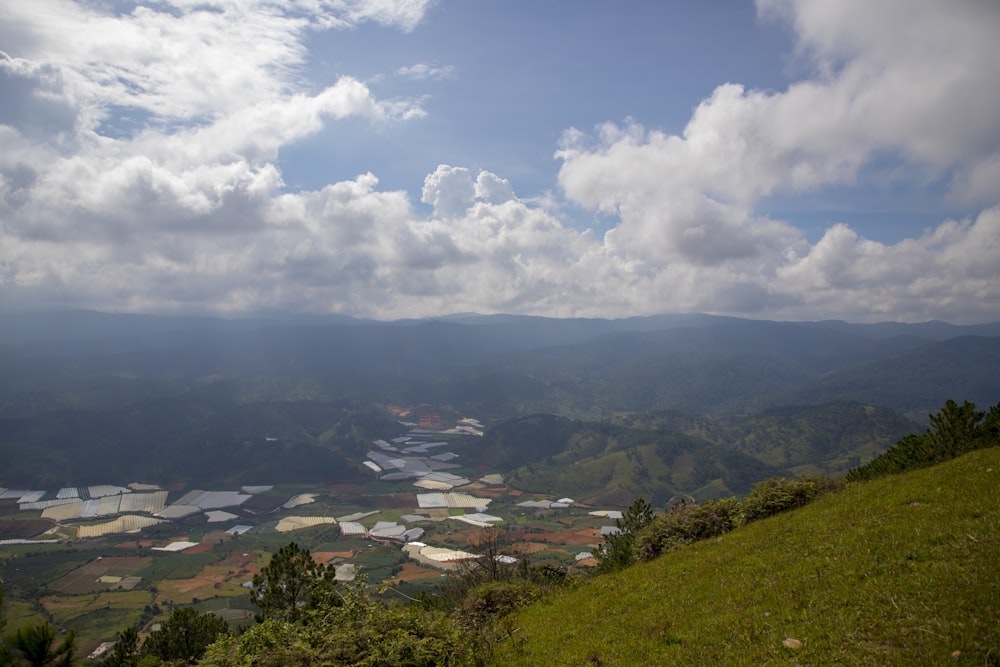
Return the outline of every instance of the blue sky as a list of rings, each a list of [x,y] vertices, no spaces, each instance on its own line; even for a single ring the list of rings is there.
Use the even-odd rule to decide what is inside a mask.
[[[352,133],[332,126],[281,153],[289,181],[303,187],[320,187],[332,172],[339,178],[352,178],[359,169],[376,171],[385,187],[410,190],[419,201],[421,176],[443,163],[488,170],[511,180],[520,196],[533,197],[555,189],[559,165],[554,155],[561,133],[569,127],[590,128],[609,120],[619,122],[633,116],[651,128],[680,133],[697,103],[722,82],[733,80],[764,88],[784,87],[789,79],[785,71],[793,47],[790,32],[772,22],[758,22],[752,2],[636,2],[623,5],[596,1],[564,2],[518,0],[506,3],[458,2],[434,4],[419,27],[407,35],[371,22],[348,32],[314,35],[307,67],[310,81],[329,84],[345,73],[360,77],[381,97],[428,96],[422,105],[429,115],[417,122],[380,129],[359,122]],[[414,80],[394,73],[417,63],[446,70],[430,80]]]
[[[988,1],[816,0],[605,2],[586,0],[185,0],[129,1],[0,0],[0,308],[74,307],[165,313],[335,312],[384,319],[473,311],[604,317],[697,311],[761,318],[979,322],[1000,319],[1000,95],[994,73],[1000,70],[1000,6]]]

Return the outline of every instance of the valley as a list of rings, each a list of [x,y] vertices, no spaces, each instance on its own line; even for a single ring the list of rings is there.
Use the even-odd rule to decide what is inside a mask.
[[[508,557],[565,576],[586,573],[598,564],[593,554],[634,499],[645,498],[658,513],[677,503],[746,496],[757,482],[777,476],[842,476],[926,425],[927,414],[951,395],[970,395],[986,405],[1000,398],[1000,325],[864,325],[760,322],[696,315],[606,321],[472,316],[430,321],[280,324],[264,321],[193,320],[79,313],[32,314],[0,322],[0,567],[9,631],[45,620],[78,633],[80,649],[90,654],[129,626],[145,633],[184,606],[219,616],[235,627],[254,623],[248,585],[279,549],[294,540],[346,584],[359,576],[384,587],[384,600],[435,599],[478,558],[484,528],[503,527]]]

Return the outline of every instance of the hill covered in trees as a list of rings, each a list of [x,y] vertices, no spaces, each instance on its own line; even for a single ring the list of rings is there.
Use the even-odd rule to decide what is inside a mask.
[[[520,489],[571,496],[592,503],[610,503],[623,506],[640,496],[661,504],[679,493],[701,499],[747,494],[754,483],[774,475],[809,474],[838,475],[881,452],[917,426],[890,409],[851,403],[833,403],[824,405],[787,407],[758,414],[733,416],[697,415],[664,411],[592,421],[576,421],[550,415],[536,415],[506,422],[490,429],[476,450],[478,457],[504,469],[513,469],[507,483]]]

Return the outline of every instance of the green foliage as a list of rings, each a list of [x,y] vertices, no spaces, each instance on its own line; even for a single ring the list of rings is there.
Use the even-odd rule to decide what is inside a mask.
[[[599,561],[600,571],[607,572],[623,568],[635,562],[635,545],[638,534],[649,524],[653,521],[653,511],[651,506],[644,498],[637,498],[619,520],[615,520],[618,532],[605,535],[604,542],[597,550],[595,555]]]
[[[546,446],[523,446],[524,455],[534,454],[534,460],[507,475],[508,483],[518,489],[568,495],[597,504],[623,504],[640,495],[656,505],[679,493],[704,498],[747,495],[754,483],[772,476],[794,474],[822,474],[837,476],[888,447],[915,427],[914,423],[891,410],[857,403],[840,402],[822,405],[795,406],[736,417],[685,414],[674,411],[658,411],[594,422],[533,420],[505,423],[491,429],[486,436],[491,442],[526,443],[545,440]],[[529,438],[523,431],[527,423],[537,432]],[[491,447],[482,447],[483,455],[493,455]]]
[[[961,405],[949,399],[940,411],[929,416],[931,428],[922,434],[911,434],[903,438],[895,445],[865,465],[852,469],[847,476],[847,481],[859,481],[896,473],[915,468],[923,467],[951,459],[972,450],[997,444],[1000,440],[1000,404],[995,405],[987,412],[977,411],[975,404],[965,400]]]
[[[6,641],[14,654],[14,664],[21,664],[33,667],[68,667],[74,663],[76,648],[76,636],[74,631],[70,630],[61,641],[57,643],[56,630],[46,621],[42,624],[29,626],[20,629]]]
[[[517,610],[537,602],[553,591],[552,587],[543,585],[529,576],[513,579],[484,582],[467,591],[465,597],[452,612],[452,617],[460,629],[469,650],[467,657],[476,664],[484,664],[493,654],[498,645],[512,636],[516,626],[512,623],[511,616]]]
[[[210,614],[202,614],[190,607],[175,609],[167,620],[143,642],[142,654],[153,656],[164,662],[178,662],[186,664],[193,664],[204,655],[206,648],[220,636],[228,633],[228,625],[225,620]]]
[[[140,644],[138,634],[134,628],[127,628],[120,633],[119,638],[109,655],[101,664],[105,667],[138,667],[140,656]]]
[[[809,477],[801,479],[776,477],[757,483],[746,499],[727,498],[694,503],[684,502],[673,507],[665,514],[654,518],[642,525],[621,545],[615,545],[615,549],[623,549],[630,544],[631,554],[617,554],[617,561],[623,566],[638,560],[650,560],[685,545],[723,535],[737,527],[788,510],[806,505],[823,494],[838,490],[843,486],[842,482],[820,477]]]
[[[646,528],[639,533],[634,541],[634,557],[648,560],[687,544],[721,535],[738,526],[740,522],[740,504],[734,497],[695,504],[679,504],[666,514],[652,520]]]
[[[274,554],[266,567],[253,577],[253,589],[250,594],[251,600],[259,607],[258,622],[273,619],[291,622],[297,622],[306,610],[338,604],[338,599],[335,595],[336,583],[334,570],[331,566],[315,563],[308,549],[301,549],[297,543],[291,542]]]
[[[323,664],[362,667],[430,667],[462,664],[467,647],[456,625],[445,614],[411,607],[390,606],[369,596],[365,580],[361,577],[344,591],[341,605],[333,607],[320,607],[304,610],[300,622],[292,623],[272,618],[254,626],[237,638],[224,638],[209,649],[201,665],[219,667],[282,666]]]
[[[750,494],[738,504],[742,518],[741,523],[747,523],[765,518],[781,512],[806,505],[822,494],[838,490],[842,487],[842,483],[823,477],[812,476],[801,479],[787,478],[771,478],[756,484]]]
[[[491,581],[480,584],[469,591],[457,610],[460,619],[469,625],[480,626],[492,620],[506,615],[541,598],[543,593],[540,587],[529,579],[513,579],[504,581]]]

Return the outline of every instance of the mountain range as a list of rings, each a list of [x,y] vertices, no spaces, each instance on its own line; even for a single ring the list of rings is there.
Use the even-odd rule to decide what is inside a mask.
[[[226,460],[230,477],[251,481],[267,471],[289,479],[299,474],[350,477],[370,438],[390,436],[402,428],[385,406],[432,406],[445,420],[472,415],[490,426],[476,463],[510,472],[524,486],[579,489],[596,497],[605,492],[587,466],[616,471],[612,487],[622,493],[740,493],[749,483],[739,470],[839,473],[916,427],[949,398],[989,405],[1000,401],[1000,322],[977,325],[759,321],[699,314],[679,314],[611,320],[464,314],[435,319],[380,322],[331,317],[229,319],[48,311],[5,313],[0,322],[0,452],[5,458],[7,479],[81,483],[103,471],[139,479],[150,460],[132,455],[140,447],[160,453],[155,473],[166,478],[217,469]],[[264,434],[280,438],[284,453],[265,443]],[[525,436],[525,424],[535,424],[543,435]],[[316,465],[295,466],[293,460],[312,458]],[[851,428],[872,437],[851,440]],[[245,465],[232,467],[234,450]]]

